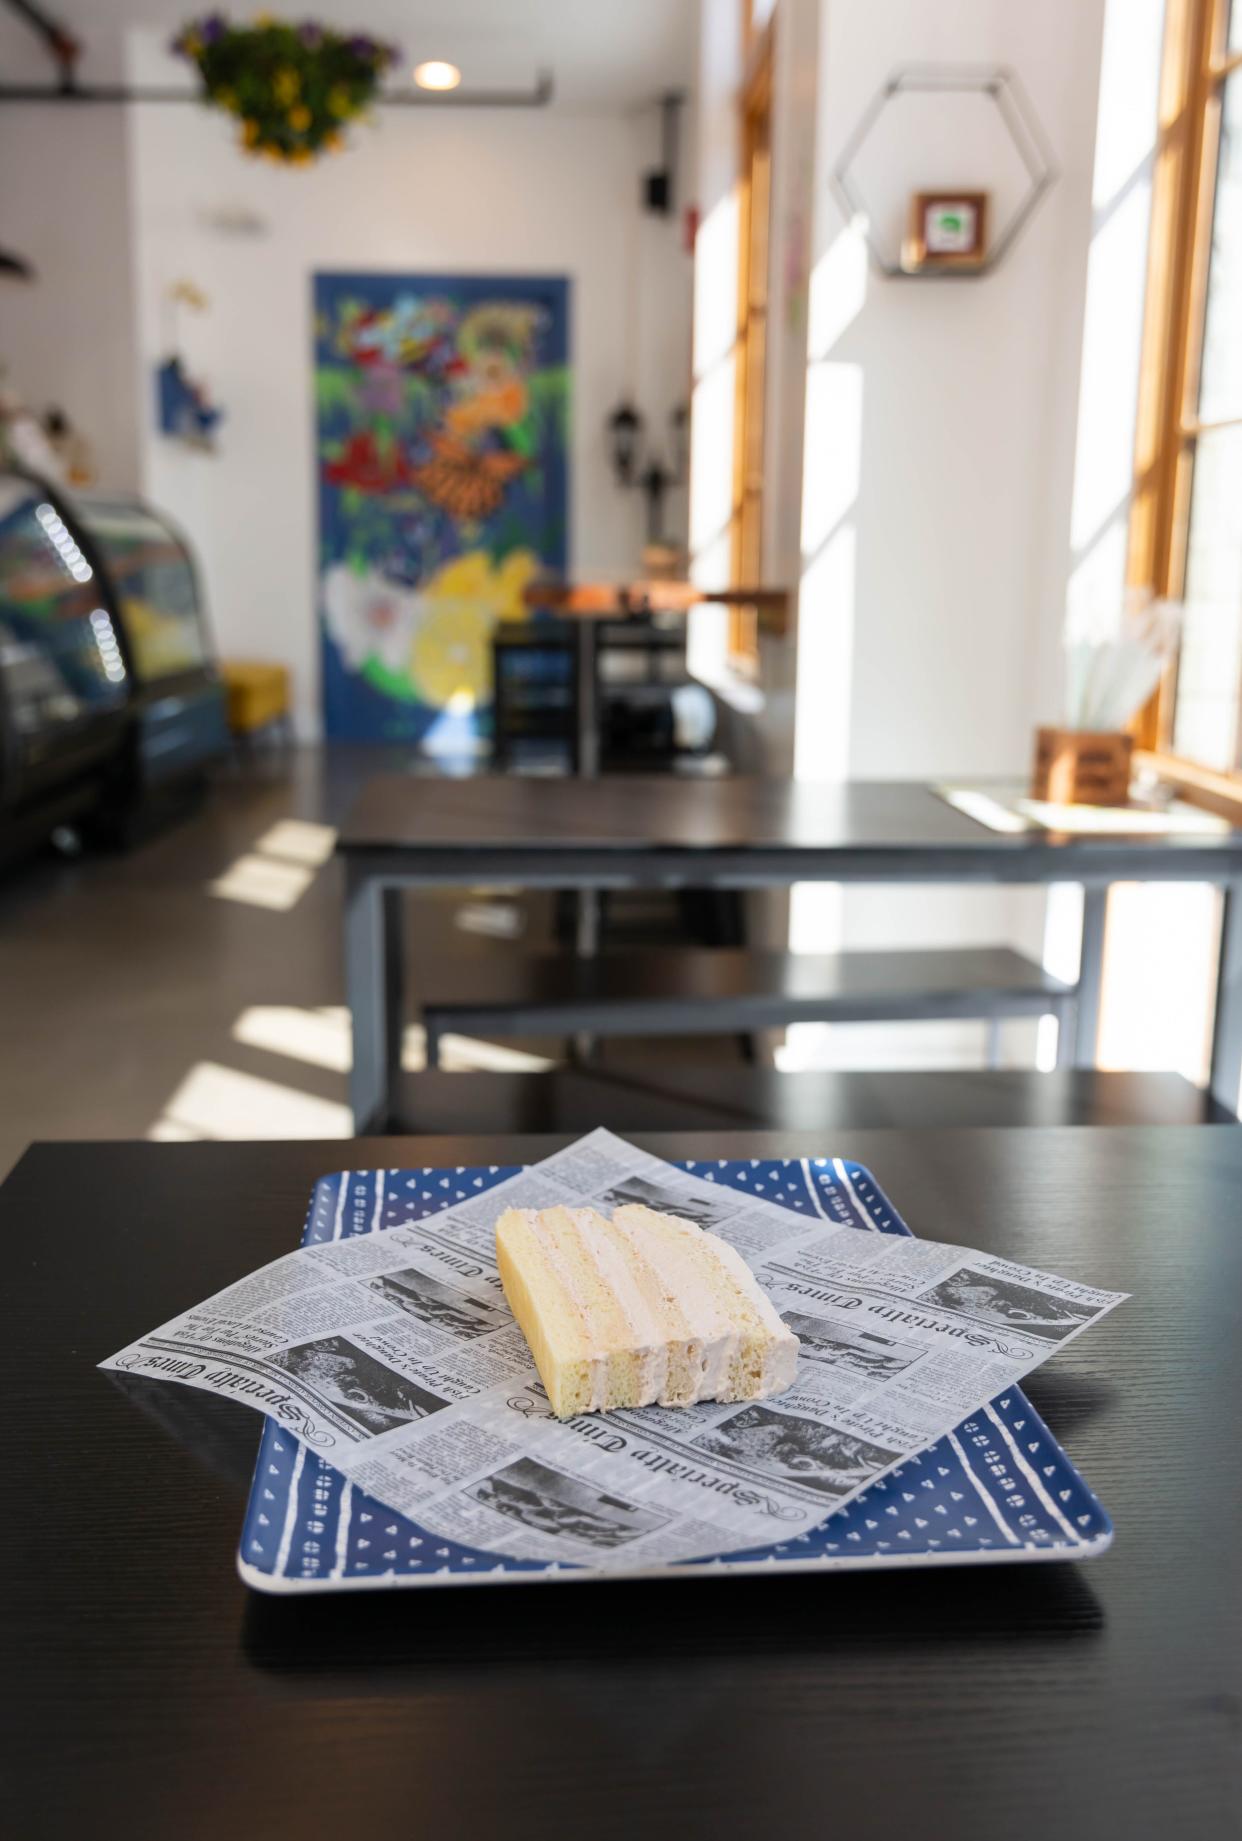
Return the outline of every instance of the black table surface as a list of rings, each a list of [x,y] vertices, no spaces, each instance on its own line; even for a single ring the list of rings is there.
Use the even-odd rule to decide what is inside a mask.
[[[1019,878],[1059,871],[1071,881],[1084,872],[1133,874],[1135,857],[1145,874],[1189,873],[1192,865],[1209,877],[1242,872],[1242,831],[1206,837],[1141,835],[1071,836],[1040,831],[1016,834],[994,832],[951,807],[924,783],[895,781],[811,783],[778,778],[687,779],[666,775],[625,775],[586,779],[485,775],[436,780],[387,773],[367,783],[339,832],[338,849],[347,855],[380,852],[440,853],[473,859],[492,852],[672,851],[824,854],[884,857],[923,853],[1007,864]]]
[[[1242,1822],[1242,1493],[1236,1421],[1242,1390],[1242,1134],[1229,1127],[841,1131],[830,1145],[807,1133],[648,1135],[640,1141],[669,1156],[838,1153],[866,1161],[919,1233],[966,1241],[1134,1296],[1033,1378],[1028,1391],[1116,1519],[1116,1546],[1098,1561],[780,1578],[470,1588],[278,1600],[247,1596],[233,1560],[259,1427],[252,1413],[175,1388],[153,1389],[145,1406],[93,1366],[128,1340],[295,1244],[312,1181],[333,1168],[530,1158],[563,1139],[390,1139],[346,1143],[35,1146],[0,1190],[7,1274],[0,1300],[8,1484],[0,1639],[5,1681],[0,1744],[0,1830],[15,1837],[245,1838],[791,1835],[975,1837],[1233,1836]]]
[[[1013,1069],[779,1071],[773,1068],[702,1062],[632,1063],[599,1061],[541,1071],[418,1071],[403,1074],[396,1089],[395,1129],[426,1134],[586,1132],[604,1119],[616,1132],[778,1130],[827,1132],[836,1143],[843,1128],[1238,1124],[1237,1115],[1178,1074],[1065,1068],[1047,1072]]]

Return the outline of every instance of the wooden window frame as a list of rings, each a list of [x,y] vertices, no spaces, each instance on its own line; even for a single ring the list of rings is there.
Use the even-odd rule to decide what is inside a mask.
[[[750,29],[751,8],[745,3],[747,57],[739,104],[737,337],[735,344],[734,465],[731,528],[731,582],[752,587],[761,579],[765,400],[767,379],[767,322],[771,251],[771,141],[773,81],[773,20],[759,34]],[[759,671],[759,621],[756,609],[739,604],[730,608],[727,635],[727,663],[736,674],[754,679]],[[767,183],[761,196],[754,195],[753,170],[756,152],[765,144],[768,155]],[[752,259],[757,242],[762,251],[765,268],[760,301],[756,303]],[[760,523],[756,542],[754,520]]]
[[[1229,0],[1167,0],[1136,436],[1134,493],[1128,535],[1127,582],[1164,598],[1180,599],[1184,591],[1195,451],[1202,433],[1238,424],[1240,418],[1203,424],[1197,414],[1205,326],[1222,100],[1226,78],[1242,68],[1242,52],[1226,52]],[[1177,668],[1175,660],[1133,725],[1141,760],[1191,799],[1236,818],[1242,815],[1242,775],[1218,771],[1173,753]]]
[[[772,31],[775,2],[767,8],[767,16],[760,25],[756,23],[756,14],[755,0],[739,0],[742,19],[741,41],[743,69],[749,76],[767,38]]]

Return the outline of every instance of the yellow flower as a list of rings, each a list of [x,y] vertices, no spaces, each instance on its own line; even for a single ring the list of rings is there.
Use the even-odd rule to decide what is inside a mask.
[[[538,570],[537,558],[530,551],[515,551],[496,569],[485,551],[472,551],[444,565],[423,590],[427,611],[414,638],[410,656],[410,674],[422,698],[440,708],[470,709],[487,702],[491,694],[491,636],[497,620],[513,620],[525,614],[521,591]]]
[[[296,101],[300,91],[300,79],[296,70],[286,67],[277,71],[273,79],[273,91],[276,101],[283,106],[287,106]]]
[[[236,112],[238,105],[238,99],[235,91],[226,87],[215,92],[215,101],[217,105],[229,112]]]
[[[308,164],[312,161],[313,156],[310,150],[304,147],[299,147],[290,151],[287,157],[289,163],[300,166]]]
[[[324,139],[322,144],[324,149],[331,153],[337,153],[343,150],[345,144],[342,136],[336,132],[330,132]]]
[[[258,122],[250,117],[243,121],[241,140],[243,147],[253,148],[257,145],[260,131]]]
[[[189,32],[182,37],[181,46],[184,53],[191,58],[197,58],[203,49],[203,42],[197,33]]]
[[[297,133],[302,133],[310,127],[312,119],[311,111],[303,104],[299,104],[288,111],[288,120],[291,128]]]
[[[329,112],[338,119],[343,119],[352,112],[352,100],[350,90],[346,85],[336,84],[328,91],[327,104]]]
[[[254,27],[258,29],[270,28],[277,23],[275,16],[267,11],[255,15],[253,22]]]

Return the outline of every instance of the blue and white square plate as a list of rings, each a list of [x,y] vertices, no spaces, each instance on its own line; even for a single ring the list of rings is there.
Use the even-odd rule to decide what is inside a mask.
[[[670,1565],[650,1566],[631,1576],[743,1573],[1078,1559],[1101,1553],[1113,1540],[1113,1524],[1022,1391],[1012,1387],[924,1452],[902,1464],[813,1531],[786,1543]],[[443,1540],[361,1492],[270,1418],[265,1424],[238,1554],[239,1573],[248,1586],[271,1594],[592,1578],[596,1568],[520,1560]],[[321,1178],[313,1193],[302,1245],[376,1232],[433,1214],[519,1173],[516,1166],[347,1172]],[[911,1232],[865,1168],[849,1161],[818,1158],[684,1162],[694,1175],[865,1231],[904,1235]]]

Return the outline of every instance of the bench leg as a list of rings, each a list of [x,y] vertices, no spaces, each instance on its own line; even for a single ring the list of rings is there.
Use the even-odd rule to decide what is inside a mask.
[[[1108,893],[1108,886],[1084,886],[1080,966],[1075,1008],[1074,1066],[1095,1067],[1097,1053]]]
[[[1002,1037],[1000,1017],[994,1015],[986,1019],[986,1032],[985,1065],[991,1069],[998,1069],[1001,1065]]]
[[[403,982],[400,890],[382,885],[373,875],[347,868],[345,904],[346,989],[352,1024],[352,1055],[349,1092],[355,1135],[387,1131],[391,1123],[400,1066],[403,1011]]]
[[[1075,1064],[1076,1002],[1073,996],[1068,996],[1059,1002],[1054,1012],[1057,1020],[1057,1037],[1055,1065],[1058,1070],[1072,1068]]]
[[[1213,1096],[1232,1112],[1237,1112],[1242,1071],[1242,883],[1232,883],[1222,889],[1221,927],[1211,1060],[1210,1087]]]

